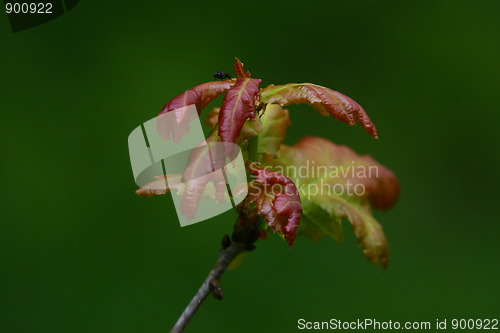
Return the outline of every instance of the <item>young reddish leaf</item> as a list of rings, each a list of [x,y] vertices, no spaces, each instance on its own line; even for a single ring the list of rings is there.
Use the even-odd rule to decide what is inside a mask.
[[[218,133],[218,126],[216,126],[206,140],[189,152],[189,156],[184,171],[180,180],[180,185],[178,195],[182,195],[181,204],[181,213],[191,220],[196,214],[200,200],[204,198],[212,198],[218,203],[228,202],[226,184],[227,180],[223,170],[230,161],[233,161],[239,153],[238,149],[231,149],[231,153],[228,152],[225,146],[221,144],[221,139]],[[238,197],[246,194],[247,187],[246,182],[234,186],[230,189],[233,197]],[[245,140],[245,132],[242,131],[238,140]],[[214,186],[208,186],[211,182]],[[249,130],[253,127],[248,126]]]
[[[210,193],[210,197],[214,198],[218,204],[224,201],[224,196],[227,190],[225,178],[220,170],[216,172],[195,178],[185,180],[185,185],[184,190],[178,194],[182,195],[181,206],[181,213],[189,219],[193,219],[196,215],[199,203],[206,193],[206,187],[212,182],[214,186],[214,190]]]
[[[274,157],[276,157],[278,151],[285,138],[287,129],[291,124],[288,110],[282,108],[278,105],[274,104],[268,104],[265,109],[264,113],[261,117],[262,127],[262,131],[259,137],[258,144],[258,152],[261,154],[269,154]]]
[[[365,131],[374,137],[378,138],[377,130],[372,122],[362,107],[352,99],[338,92],[325,87],[309,83],[291,83],[284,85],[271,85],[261,90],[261,103],[277,104],[284,106],[295,104],[307,104],[321,114],[326,115],[330,114],[337,120],[342,121],[350,125],[355,125],[356,120],[361,124]]]
[[[304,215],[299,232],[308,236],[315,241],[324,235],[328,235],[337,240],[342,240],[341,219],[349,220],[367,259],[373,263],[386,267],[388,262],[389,250],[386,238],[379,223],[371,215],[370,205],[378,209],[387,209],[393,206],[399,195],[399,185],[393,173],[369,156],[365,155],[358,155],[349,148],[337,145],[327,140],[314,137],[305,137],[293,146],[282,145],[276,159],[266,154],[261,164],[274,171],[282,173],[293,181],[298,187],[304,211]]]
[[[245,140],[260,134],[262,130],[262,124],[259,118],[249,119],[245,122],[243,127],[240,132],[240,134],[236,140],[236,143],[239,144]],[[205,123],[210,127],[215,129],[218,125],[218,120],[219,116],[220,108],[215,108],[208,112],[207,118],[205,119]]]
[[[217,81],[209,82],[199,85],[188,90],[174,98],[170,102],[165,105],[157,118],[157,129],[163,139],[168,140],[172,138],[176,144],[182,137],[190,131],[190,124],[194,117],[197,117],[196,113],[190,112],[189,106],[194,104],[199,115],[204,108],[214,99],[220,94],[230,89],[236,82],[227,80],[225,81]],[[165,116],[164,114],[171,111],[175,111],[175,119]]]
[[[186,167],[181,179],[186,184],[185,189],[182,193],[181,212],[189,219],[193,218],[196,213],[199,201],[200,201],[207,185],[211,182],[214,184],[215,190],[214,196],[217,202],[223,202],[226,191],[226,181],[220,169],[224,167],[225,157],[225,152],[216,145],[220,142],[220,138],[217,134],[217,129],[214,129],[207,139],[199,146],[191,151],[187,163]]]
[[[170,190],[167,183],[165,174],[161,176],[157,176],[155,180],[142,186],[138,189],[134,192],[140,196],[151,197],[158,195],[162,195],[166,194],[170,192]],[[172,175],[180,178],[181,175]]]
[[[226,187],[225,178],[219,173],[215,173],[209,175],[201,176],[197,178],[187,180],[182,178],[184,174],[173,174],[158,176],[157,179],[140,187],[135,193],[141,196],[150,197],[158,195],[163,195],[171,192],[175,195],[181,196],[181,213],[189,219],[193,219],[196,214],[198,205],[201,199],[207,198],[214,199],[219,203],[223,201]],[[235,195],[242,195],[242,190],[238,187]],[[213,187],[207,187],[211,181],[213,183]],[[170,183],[167,184],[166,177],[168,177]]]
[[[240,78],[251,78],[251,76],[250,72],[245,72],[244,64],[237,58],[235,58],[235,66],[234,64],[235,71],[239,79]]]
[[[189,133],[191,129],[191,125],[192,121],[198,121],[199,116],[197,112],[195,107],[193,105],[185,107],[179,108],[174,111],[166,113],[161,114],[156,117],[156,126],[158,134],[165,140],[173,140],[176,144],[185,135]]]
[[[197,175],[202,175],[212,171],[215,166],[219,167],[222,165],[214,165],[212,159],[215,157],[222,161],[222,156],[212,156],[214,152],[220,152],[220,149],[213,148],[209,153],[209,147],[200,146],[192,152],[189,161],[189,169],[186,169],[184,178],[191,179],[196,178]],[[162,175],[157,177],[157,179],[140,187],[136,192],[139,196],[153,197],[151,196],[162,195],[170,192],[165,179],[166,176]],[[237,145],[252,137],[259,135],[262,130],[262,126],[259,118],[246,120],[239,136],[236,140]],[[209,112],[209,117],[205,120],[210,126],[214,126],[210,135],[206,140],[207,144],[222,142],[218,133],[218,127],[217,120],[219,108],[215,108]],[[176,182],[180,182],[183,175],[173,174],[168,176],[170,180],[170,176]],[[242,189],[231,189],[235,197],[241,195]],[[180,190],[184,193],[184,186],[180,186],[178,190]],[[193,182],[193,188],[201,184]],[[195,203],[199,201],[194,200],[191,202]],[[205,186],[209,182],[204,182]],[[235,193],[235,191],[240,191],[240,193]],[[216,124],[212,125],[214,120]]]
[[[222,93],[230,89],[235,83],[235,81],[227,80],[222,81],[213,81],[201,84],[190,89],[175,97],[165,105],[160,113],[161,114],[187,106],[195,104],[198,112],[199,113],[215,98]]]
[[[244,79],[237,79],[236,83],[226,94],[223,101],[219,115],[219,134],[223,142],[227,142],[234,143],[239,135],[244,124],[247,119],[254,119],[255,101],[258,97],[259,91],[260,79],[254,79],[246,78]]]
[[[301,201],[295,184],[287,177],[279,173],[259,168],[256,163],[251,163],[249,166],[250,173],[256,178],[249,184],[249,191],[247,199],[250,203],[255,203],[257,211],[264,217],[270,227],[283,236],[291,247],[295,240],[297,231],[302,214],[302,210]]]
[[[139,188],[136,192],[138,195],[150,197],[157,195],[162,195],[175,190],[175,195],[181,196],[181,213],[189,219],[193,219],[196,214],[198,205],[201,199],[206,198],[214,199],[219,203],[225,201],[226,187],[226,181],[220,169],[224,166],[226,158],[225,150],[220,145],[220,139],[216,127],[206,140],[190,151],[185,168],[181,174],[169,174],[156,177],[157,179]],[[209,183],[213,183],[213,187],[207,187]]]

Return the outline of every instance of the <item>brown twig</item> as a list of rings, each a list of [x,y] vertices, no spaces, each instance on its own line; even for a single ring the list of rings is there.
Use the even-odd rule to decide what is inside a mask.
[[[210,272],[207,277],[178,320],[169,333],[179,333],[183,331],[205,298],[211,293],[218,299],[222,299],[223,295],[222,291],[219,286],[219,279],[233,260],[240,254],[247,250],[247,244],[243,243],[233,242],[231,244],[227,244],[219,253],[216,265]]]

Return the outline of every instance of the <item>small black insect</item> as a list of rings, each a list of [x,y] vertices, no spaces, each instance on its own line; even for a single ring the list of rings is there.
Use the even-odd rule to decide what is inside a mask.
[[[226,79],[231,79],[231,75],[223,71],[217,71],[219,72],[214,72],[213,77],[217,79],[223,80]]]

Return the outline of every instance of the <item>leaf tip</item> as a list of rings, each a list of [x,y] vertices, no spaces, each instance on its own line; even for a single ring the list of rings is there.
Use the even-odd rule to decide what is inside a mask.
[[[244,66],[244,65],[240,60],[239,58],[235,57],[235,61],[234,68],[236,72],[238,78],[251,78],[251,76],[250,72],[246,72]]]

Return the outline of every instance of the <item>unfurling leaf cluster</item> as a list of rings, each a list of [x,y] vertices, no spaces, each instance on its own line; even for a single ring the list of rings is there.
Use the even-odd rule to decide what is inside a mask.
[[[325,139],[314,137],[305,137],[292,146],[283,145],[287,129],[291,124],[289,111],[283,107],[295,104],[306,104],[319,113],[352,126],[358,123],[374,138],[379,138],[374,124],[361,106],[351,98],[331,89],[310,83],[293,83],[260,87],[261,80],[253,77],[236,57],[234,68],[238,78],[202,83],[173,98],[163,107],[161,114],[194,104],[200,114],[218,95],[225,94],[220,108],[213,108],[208,114],[205,121],[212,130],[206,141],[227,143],[228,150],[236,143],[243,149],[249,178],[247,198],[239,204],[239,216],[233,235],[244,235],[248,230],[252,230],[252,243],[256,235],[264,236],[266,232],[277,232],[292,246],[297,235],[306,235],[314,241],[325,235],[339,241],[343,239],[342,219],[349,221],[365,255],[370,262],[386,267],[388,262],[389,248],[381,226],[372,215],[371,208],[386,210],[393,206],[399,195],[399,186],[395,176],[392,172],[369,156],[357,154],[347,147],[337,145]],[[168,193],[169,189],[164,187],[165,177],[160,178],[138,189],[137,194],[145,196],[151,196]],[[206,184],[194,182],[192,188],[182,189],[189,193],[186,210],[197,203]],[[175,124],[158,124],[163,128],[182,134],[182,126],[189,120],[180,118]],[[211,168],[206,155],[199,151],[194,164],[201,168]],[[354,191],[334,191],[351,187]],[[215,183],[222,187],[224,183],[222,179]]]

